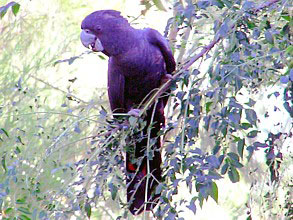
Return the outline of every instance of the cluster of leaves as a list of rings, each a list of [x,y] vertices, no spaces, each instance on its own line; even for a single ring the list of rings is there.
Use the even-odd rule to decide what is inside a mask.
[[[20,8],[20,4],[15,2],[11,2],[9,3],[4,6],[0,7],[0,18],[2,19],[5,15],[9,9],[10,7],[12,11],[15,16],[16,16],[19,11]]]
[[[166,7],[165,9],[164,4],[163,2],[165,1],[159,0],[141,0],[140,4],[144,6],[146,8],[140,13],[145,14],[153,5],[157,6],[155,7],[159,9],[159,10],[166,11]]]
[[[0,81],[0,162],[0,213],[1,219],[49,219],[53,216],[67,216],[71,216],[76,208],[73,204],[69,209],[74,210],[70,214],[60,211],[64,204],[65,194],[73,195],[65,189],[77,176],[74,172],[78,166],[76,157],[86,153],[85,146],[87,139],[82,139],[85,135],[84,130],[91,128],[97,123],[93,116],[89,117],[95,109],[95,102],[89,104],[77,98],[69,91],[58,89],[46,82],[48,77],[52,72],[47,72],[69,47],[72,42],[71,33],[61,36],[60,44],[54,47],[54,43],[58,42],[58,36],[53,36],[52,42],[50,42],[51,33],[46,30],[52,23],[48,22],[48,15],[31,14],[24,9],[17,14],[19,5],[13,2],[1,7],[1,16],[8,12],[1,21],[0,58],[0,66],[1,70]],[[75,80],[71,80],[70,76],[66,76],[69,90]],[[73,24],[66,24],[67,32]],[[53,69],[58,71],[58,66]],[[12,11],[8,10],[11,6]],[[44,31],[46,36],[44,40]]]
[[[188,5],[184,7],[178,3],[178,11],[174,20],[179,30],[185,30],[189,26],[197,30],[196,25],[212,17],[210,11],[219,15],[217,19],[213,19],[212,36],[219,41],[215,50],[206,55],[206,60],[211,59],[211,64],[206,74],[197,69],[184,71],[177,81],[178,88],[172,95],[173,107],[172,112],[179,112],[174,122],[174,115],[169,120],[168,128],[177,128],[176,136],[166,148],[166,158],[164,163],[165,171],[165,183],[162,192],[162,206],[156,211],[156,216],[164,216],[168,219],[174,219],[180,216],[180,210],[176,209],[179,204],[187,203],[187,207],[196,213],[195,201],[199,201],[200,207],[210,195],[216,202],[218,198],[218,189],[215,181],[227,174],[232,183],[240,181],[239,169],[243,168],[244,154],[248,162],[255,151],[264,148],[268,150],[273,147],[273,143],[257,141],[257,135],[261,132],[258,128],[259,117],[254,109],[255,102],[254,98],[264,87],[281,82],[289,83],[283,79],[291,79],[292,65],[292,40],[292,20],[286,7],[286,3],[272,2],[273,6],[267,8],[248,1],[201,1],[194,3],[187,1]],[[186,184],[190,192],[193,196],[191,201],[184,199],[174,202],[172,197],[178,194],[178,187],[182,181]],[[193,41],[189,49],[185,41],[185,47],[179,46],[179,50],[184,50],[186,58],[197,52]],[[286,109],[291,116],[292,110],[288,106],[293,104],[291,95],[284,95]],[[209,144],[203,142],[204,136],[208,136]],[[284,93],[287,93],[292,88],[290,84]],[[287,136],[292,137],[288,132]]]

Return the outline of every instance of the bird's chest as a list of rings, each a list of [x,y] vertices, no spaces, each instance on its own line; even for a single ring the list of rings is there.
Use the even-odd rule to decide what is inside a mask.
[[[125,79],[124,96],[129,105],[135,104],[136,105],[140,104],[144,99],[144,98],[157,88],[160,86],[160,81],[163,74],[165,74],[165,63],[162,55],[160,51],[156,48],[149,45],[149,47],[134,47],[133,49],[112,61],[116,64],[119,69],[121,73]]]
[[[117,63],[122,71],[123,71],[123,75],[127,77],[131,77],[141,75],[143,72],[148,71],[147,69],[149,65],[149,61],[147,57],[147,55],[137,48],[132,48],[134,49],[130,51],[125,54],[119,58],[119,64],[117,61]]]
[[[153,91],[160,86],[160,83],[161,75],[158,71],[157,73],[147,74],[142,77],[140,76],[125,77],[125,98],[130,102],[137,105],[139,104]]]

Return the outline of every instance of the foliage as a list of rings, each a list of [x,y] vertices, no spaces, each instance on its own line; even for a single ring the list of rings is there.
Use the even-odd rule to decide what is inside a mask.
[[[11,2],[9,3],[4,6],[0,7],[0,18],[3,18],[4,16],[7,12],[10,7],[12,11],[15,16],[16,16],[19,11],[20,5],[20,4],[15,2]]]
[[[293,89],[293,63],[292,26],[293,20],[288,1],[244,1],[212,0],[194,1],[175,1],[173,8],[174,15],[168,22],[166,30],[178,62],[178,68],[171,86],[172,91],[167,112],[168,118],[167,123],[161,134],[164,138],[163,156],[164,181],[155,189],[162,194],[160,206],[153,213],[159,219],[183,219],[186,208],[197,214],[198,206],[203,207],[210,196],[217,203],[221,200],[219,183],[224,177],[237,184],[242,180],[252,185],[244,208],[233,214],[245,216],[249,219],[258,218],[292,218],[292,174],[286,169],[293,166],[289,148],[292,141]],[[71,71],[91,54],[64,56],[68,50],[75,50],[71,43],[77,40],[79,23],[82,18],[64,24],[59,22],[58,30],[64,30],[57,37],[50,34],[56,24],[47,22],[49,15],[25,15],[26,9],[23,5],[18,14],[19,4],[12,2],[0,8],[3,25],[1,29],[0,82],[1,86],[0,107],[0,211],[4,219],[69,219],[74,216],[81,220],[90,217],[99,219],[106,215],[112,218],[131,217],[127,210],[125,190],[123,155],[145,125],[142,119],[124,115],[117,121],[112,119],[112,115],[101,104],[104,99],[103,93],[92,95],[97,101],[85,101],[73,92],[75,79],[64,71]],[[283,112],[284,119],[270,129],[263,130],[261,125],[266,119],[273,120],[275,112]],[[46,70],[55,71],[63,76],[63,83],[55,85],[47,82]],[[142,105],[142,112],[155,102],[158,92]],[[67,1],[55,1],[56,8],[75,7]],[[260,151],[265,152],[265,163],[261,163],[253,156]],[[265,111],[259,111],[263,95],[272,105],[265,103]],[[150,4],[161,5],[162,1],[144,1],[146,7]],[[278,97],[282,99],[282,106],[273,103]],[[184,187],[189,196],[179,194]],[[15,17],[9,16],[10,6]],[[151,161],[152,152],[148,151],[148,157]],[[47,44],[56,46],[45,47],[44,38]]]

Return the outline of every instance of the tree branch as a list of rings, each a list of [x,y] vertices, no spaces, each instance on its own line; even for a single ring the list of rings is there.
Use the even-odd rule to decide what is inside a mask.
[[[261,4],[252,11],[255,13],[256,13],[263,9],[267,7],[269,7],[274,4],[280,1],[281,0],[272,0],[270,1],[265,1],[265,2]]]
[[[216,35],[215,39],[212,41],[206,46],[196,55],[190,58],[190,60],[186,63],[183,66],[177,73],[173,75],[173,79],[168,80],[168,81],[161,86],[145,103],[140,115],[141,116],[160,96],[168,90],[171,85],[173,80],[178,78],[181,74],[190,68],[198,59],[202,57],[210,51],[219,41],[223,39],[224,38]],[[274,4],[282,0],[270,0],[272,1],[265,2],[256,7],[253,11],[254,13],[258,12],[267,7],[269,7]]]
[[[67,92],[47,82],[33,75],[31,75],[31,77],[40,82],[41,82],[49,87],[50,87],[58,91],[59,91],[69,97],[71,97],[76,100],[85,104],[89,104],[89,102],[87,102],[70,93],[71,92]]]

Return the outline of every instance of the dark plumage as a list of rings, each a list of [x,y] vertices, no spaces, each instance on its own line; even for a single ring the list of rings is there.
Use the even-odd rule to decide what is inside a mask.
[[[155,30],[148,28],[142,30],[131,27],[126,19],[123,18],[118,11],[110,10],[103,10],[94,12],[86,17],[81,24],[82,31],[81,38],[83,45],[95,51],[100,51],[109,56],[108,71],[108,94],[112,112],[119,113],[125,113],[137,107],[149,93],[160,86],[162,81],[168,73],[172,73],[175,69],[175,62],[171,51],[167,41],[160,33]],[[150,138],[156,138],[156,142],[152,147],[154,154],[153,158],[149,160],[150,169],[147,168],[147,159],[144,155],[147,144],[147,138],[143,139],[135,143],[135,155],[126,154],[127,184],[127,199],[130,205],[129,209],[134,214],[138,214],[144,210],[144,205],[146,201],[146,210],[150,210],[156,205],[159,195],[155,195],[154,189],[161,180],[161,173],[160,139],[157,134],[164,122],[164,108],[166,104],[166,98],[160,98],[156,106]],[[151,120],[154,105],[147,112],[145,118],[148,126]],[[142,158],[142,162],[136,164],[132,158]],[[150,173],[147,187],[146,175]],[[145,128],[143,133],[147,136],[147,128]],[[147,189],[147,202],[145,199]]]

